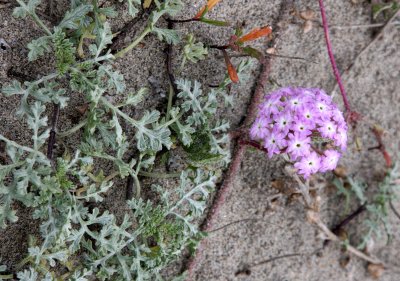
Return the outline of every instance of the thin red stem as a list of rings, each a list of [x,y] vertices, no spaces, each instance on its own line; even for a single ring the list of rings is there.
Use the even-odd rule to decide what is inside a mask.
[[[248,140],[241,140],[240,139],[239,144],[243,145],[250,146],[257,149],[258,150],[268,153],[268,150],[263,147],[262,146],[260,143],[254,141]]]
[[[224,204],[226,196],[232,186],[237,174],[238,174],[243,156],[245,152],[245,145],[239,143],[235,151],[231,164],[227,173],[224,181],[222,185],[217,192],[216,197],[208,214],[204,224],[201,228],[201,230],[207,232],[211,231],[219,213],[221,206]],[[188,272],[188,276],[186,281],[192,280],[193,276],[193,272],[196,265],[200,259],[200,257],[206,242],[205,240],[201,240],[196,250],[195,254],[189,261],[187,266]]]
[[[322,20],[322,23],[325,37],[327,49],[329,57],[333,70],[336,79],[342,96],[345,108],[348,114],[352,113],[350,106],[344,86],[342,82],[340,74],[338,69],[336,63],[333,52],[332,47],[329,36],[329,29],[324,6],[323,1],[324,0],[319,0],[319,3]]]
[[[213,225],[216,221],[220,210],[225,200],[226,195],[228,194],[233,184],[240,169],[241,163],[246,150],[246,144],[240,143],[246,140],[247,134],[238,137],[236,148],[234,152],[232,161],[229,168],[222,185],[218,190],[214,201],[211,206],[211,209],[204,223],[201,228],[202,231],[211,231]],[[261,67],[262,67],[260,75],[257,80],[257,84],[250,102],[245,119],[242,125],[244,128],[250,126],[256,115],[258,109],[258,105],[263,97],[268,80],[271,68],[271,58],[265,59],[264,57],[261,61]],[[189,260],[187,265],[188,271],[188,275],[185,281],[193,280],[193,272],[196,265],[200,259],[200,254],[202,253],[206,240],[201,240],[193,257]],[[283,22],[289,18],[290,7],[293,7],[293,0],[287,0],[282,3],[278,19],[277,29],[275,30],[276,34],[279,34],[279,23]]]

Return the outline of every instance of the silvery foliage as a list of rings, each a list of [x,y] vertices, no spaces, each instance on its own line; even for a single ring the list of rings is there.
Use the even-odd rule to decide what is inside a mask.
[[[5,143],[6,163],[0,163],[0,227],[5,228],[19,219],[14,202],[33,208],[32,217],[40,222],[41,238],[30,243],[27,259],[28,267],[17,273],[18,280],[94,280],[161,280],[160,271],[179,257],[185,248],[195,245],[203,235],[194,223],[203,213],[206,207],[206,201],[217,180],[217,175],[200,168],[189,168],[181,172],[176,188],[167,190],[158,184],[152,187],[159,198],[158,204],[135,197],[127,202],[127,212],[120,222],[109,211],[99,208],[106,194],[115,185],[96,164],[96,158],[112,162],[120,178],[128,176],[137,177],[141,170],[148,170],[153,166],[156,153],[172,147],[171,128],[177,133],[183,145],[191,146],[197,129],[204,128],[209,135],[211,153],[222,156],[225,162],[229,161],[226,132],[230,125],[224,121],[214,121],[219,99],[230,100],[224,89],[232,82],[227,77],[219,87],[204,95],[199,83],[183,79],[177,82],[179,90],[177,105],[171,109],[170,119],[161,116],[160,111],[148,109],[137,120],[125,113],[128,107],[140,106],[148,91],[142,88],[136,93],[127,93],[123,75],[112,66],[113,56],[108,48],[113,36],[108,22],[103,19],[117,14],[112,8],[98,8],[93,1],[74,0],[58,26],[51,31],[44,26],[46,34],[28,44],[30,61],[54,55],[56,59],[56,71],[35,81],[21,83],[16,80],[0,89],[3,96],[20,96],[20,104],[16,113],[27,125],[32,134],[31,139],[22,144],[0,134],[0,141]],[[70,92],[80,93],[88,106],[83,123],[83,135],[81,145],[74,151],[67,150],[65,154],[51,162],[45,154],[50,131],[47,114],[53,106],[68,107]],[[164,15],[174,15],[183,7],[180,0],[155,1],[156,8],[151,14],[148,26],[159,37],[169,43],[178,43],[177,32],[156,27],[157,21]],[[39,4],[40,0],[18,1],[20,7],[15,8],[14,15],[21,18],[30,16],[43,28],[35,11]],[[76,56],[77,38],[88,35],[89,30],[95,36],[87,51],[88,58],[84,61]],[[137,14],[137,7],[140,1],[128,0],[129,13],[133,16]],[[122,102],[117,104],[105,94],[121,95]],[[134,131],[134,140],[126,136],[127,125]],[[139,157],[128,161],[135,146]],[[245,63],[239,66],[239,75],[249,65]],[[5,266],[0,266],[0,272],[6,271]]]
[[[365,205],[368,215],[364,220],[362,228],[363,232],[358,248],[363,249],[375,239],[383,239],[385,233],[389,244],[393,236],[393,232],[389,218],[391,201],[398,199],[398,193],[400,189],[399,178],[400,180],[400,163],[397,161],[387,172],[385,177],[377,185],[376,191],[372,194],[367,194],[368,185],[355,178],[349,176],[344,180],[347,182],[349,187],[345,186],[344,181],[337,178],[333,182],[338,190],[337,194],[345,197],[345,214],[349,213],[351,204],[355,198],[361,205]]]
[[[203,93],[199,81],[192,81],[185,79],[179,79],[176,83],[179,91],[178,96],[181,102],[180,106],[184,112],[191,112],[183,122],[178,120],[175,125],[178,130],[178,134],[182,142],[186,146],[190,146],[193,141],[193,135],[199,131],[204,131],[208,136],[208,140],[210,148],[210,153],[214,155],[219,155],[218,159],[227,164],[230,162],[230,152],[228,147],[229,139],[227,132],[230,127],[229,121],[223,120],[215,120],[215,115],[218,109],[218,105],[221,103],[221,99],[225,101],[225,106],[228,107],[232,106],[232,96],[227,94],[226,90],[228,85],[232,83],[228,75],[217,88],[213,88],[207,93]],[[241,81],[248,80],[244,72],[251,66],[251,62],[247,60],[240,63],[237,70]]]
[[[163,40],[170,44],[176,44],[180,42],[180,37],[177,31],[169,29],[156,27],[156,24],[161,17],[166,14],[173,16],[177,14],[182,8],[183,4],[181,0],[166,0],[162,1],[154,0],[156,6],[156,10],[151,14],[149,23],[149,27],[152,32],[156,33],[157,37],[161,40]]]
[[[186,61],[189,61],[193,63],[196,63],[201,60],[204,60],[207,54],[208,54],[208,50],[204,45],[202,42],[195,42],[195,37],[191,34],[190,33],[187,37],[187,41],[183,49],[183,58],[181,66],[183,68],[184,64],[185,66]]]

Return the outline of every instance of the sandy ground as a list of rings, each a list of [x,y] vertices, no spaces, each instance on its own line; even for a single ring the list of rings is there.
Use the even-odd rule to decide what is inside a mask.
[[[321,250],[323,241],[318,238],[318,231],[306,221],[304,209],[299,201],[293,201],[273,187],[276,182],[283,182],[287,189],[295,184],[284,173],[281,160],[276,159],[268,160],[262,152],[248,151],[234,185],[221,211],[216,229],[237,221],[242,221],[211,233],[207,239],[200,261],[194,272],[195,280],[313,281],[322,280],[371,280],[364,262],[352,256],[347,266],[341,266],[341,262],[348,256],[332,243]],[[398,120],[400,97],[400,60],[398,52],[400,45],[399,29],[393,26],[385,30],[381,39],[369,45],[377,29],[332,29],[331,38],[340,71],[345,72],[344,79],[352,107],[367,119],[385,128],[388,134],[385,139],[389,145],[389,151],[394,155],[399,153],[400,127]],[[274,84],[285,86],[306,86],[323,88],[329,93],[336,89],[335,100],[342,105],[329,62],[322,29],[319,25],[318,1],[295,1],[295,8],[300,11],[308,7],[317,12],[316,22],[310,32],[303,33],[302,20],[294,16],[284,23],[276,48],[279,55],[302,57],[306,60],[274,58],[270,77]],[[165,103],[166,82],[164,45],[151,36],[144,41],[144,46],[135,50],[125,59],[116,63],[127,79],[129,89],[133,90],[147,85],[152,91],[144,107],[162,107]],[[32,64],[27,63],[25,44],[42,33],[31,21],[23,21],[12,18],[10,8],[0,9],[0,38],[4,38],[12,48],[0,52],[0,86],[12,80],[15,72],[34,78],[49,71],[51,64],[45,60]],[[353,175],[364,178],[373,190],[375,180],[382,175],[383,160],[378,151],[367,151],[368,147],[377,145],[367,126],[361,124],[351,134],[348,150],[341,163]],[[246,30],[259,26],[270,24],[274,27],[282,1],[248,0],[223,1],[211,12],[211,16],[223,20],[244,21]],[[26,250],[26,235],[37,232],[36,223],[29,218],[29,210],[21,208],[20,221],[0,233],[0,257],[10,267],[22,258]],[[371,23],[371,8],[367,1],[360,1],[356,4],[349,0],[333,1],[326,1],[328,18],[331,25],[345,26]],[[389,265],[380,279],[387,281],[400,280],[400,234],[399,221],[391,214],[395,236],[391,244],[387,245],[385,239],[376,239],[372,253]],[[8,137],[23,142],[29,142],[29,133],[14,116],[16,99],[0,97],[0,132]],[[224,77],[224,63],[217,52],[210,52],[211,59],[186,68],[180,75],[211,84],[216,83]],[[247,83],[233,88],[232,93],[236,97],[235,108],[220,112],[234,127],[243,117],[253,90],[259,67],[256,63],[251,72],[252,76]],[[322,194],[322,218],[331,227],[342,219],[342,201],[332,188],[326,188]],[[229,37],[231,29],[210,27],[194,23],[181,27],[194,33],[196,37],[208,43],[223,44]],[[111,191],[105,203],[113,212],[121,214],[125,191],[121,183],[121,189],[117,188]],[[348,225],[351,242],[358,243],[363,216]],[[74,122],[74,113],[62,114],[61,128],[69,128]],[[201,4],[190,4],[182,15],[195,14]],[[124,16],[113,22],[113,30],[119,30],[128,19]],[[298,254],[266,263],[262,262],[274,257],[290,254]],[[363,142],[361,151],[356,150],[354,140],[357,136]],[[262,40],[255,45],[264,50],[268,47],[268,42]],[[80,104],[80,97],[75,97],[70,107]],[[141,30],[143,21],[138,21],[137,30]],[[140,113],[140,108],[129,113],[134,115]],[[400,202],[394,202],[395,206],[400,210]],[[180,64],[180,58],[175,59],[176,66]],[[68,144],[72,144],[78,140],[70,139]],[[249,269],[248,265],[262,263]],[[268,91],[275,88],[270,82]]]

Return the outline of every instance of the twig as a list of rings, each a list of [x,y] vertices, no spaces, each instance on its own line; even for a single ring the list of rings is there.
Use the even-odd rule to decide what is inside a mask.
[[[373,40],[369,42],[367,46],[362,49],[361,52],[359,52],[351,64],[347,67],[343,73],[346,74],[350,71],[350,69],[354,66],[356,61],[362,57],[380,38],[388,28],[391,25],[398,15],[400,15],[400,10],[398,10],[383,26],[377,35],[375,36]],[[335,85],[334,90],[333,88],[332,92],[335,92],[338,86],[339,85]]]
[[[231,226],[239,223],[253,221],[258,221],[262,219],[252,218],[245,218],[247,219],[243,219],[231,222],[227,224],[217,228],[211,230],[207,233],[214,233],[224,229]]]
[[[261,218],[245,218],[247,219],[243,219],[235,221],[234,221],[225,225],[208,231],[208,233],[214,233],[221,230],[233,225],[244,222],[253,221],[263,221],[263,219]],[[279,228],[284,228],[280,225],[269,222],[268,223],[269,225],[273,225]]]
[[[327,239],[337,242],[341,243],[342,242],[339,237],[336,236],[321,220],[318,213],[311,210],[310,209],[307,213],[307,217],[309,221],[317,226],[327,237]],[[346,250],[351,253],[360,258],[373,264],[382,264],[383,266],[383,262],[378,259],[374,257],[372,257],[360,251],[354,247],[350,245],[346,245]]]
[[[366,210],[366,203],[365,203],[362,205],[349,215],[347,216],[339,223],[333,228],[331,230],[333,233],[337,235],[341,229]],[[324,245],[324,247],[328,246],[331,240],[325,240]]]
[[[318,248],[310,253],[298,253],[286,254],[278,256],[273,257],[266,260],[248,265],[243,266],[243,268],[242,268],[236,272],[235,271],[235,276],[237,276],[243,274],[248,275],[251,273],[250,269],[269,263],[282,259],[293,257],[304,256],[310,256],[314,255],[319,252],[322,248]]]
[[[323,0],[319,0],[319,3],[322,20],[322,24],[323,26],[326,43],[326,45],[329,57],[333,70],[337,83],[339,87],[347,114],[349,114],[350,117],[352,112],[351,109],[344,86],[342,82],[340,74],[338,69],[336,63],[333,53],[332,47],[329,36],[329,31],[328,24],[326,16],[325,8],[324,7]]]
[[[384,158],[386,163],[386,167],[389,168],[392,166],[392,161],[390,156],[386,149],[386,147],[384,143],[382,138],[383,132],[379,127],[375,126],[372,128],[372,132],[373,132],[378,143],[378,146],[371,149],[378,149],[382,154]]]
[[[392,200],[389,200],[389,204],[391,209],[397,218],[400,219],[400,214],[396,209],[393,204]]]
[[[60,112],[60,108],[59,104],[57,104],[53,103],[52,126],[51,124],[51,126],[50,135],[48,141],[47,154],[47,158],[52,161],[53,159],[53,154],[54,146],[56,142],[56,134],[57,126],[59,118]]]
[[[251,265],[245,265],[241,268],[235,272],[235,276],[244,275],[250,275],[251,273],[251,269],[255,267],[269,263],[282,259],[299,256],[303,256],[303,254],[301,253],[294,253],[292,254],[288,254],[277,256],[271,258]]]
[[[274,257],[260,262],[254,264],[248,267],[251,268],[252,268],[269,263],[277,260],[286,258],[291,257],[301,256],[304,254],[300,253],[295,253],[291,254],[287,254],[279,256]]]
[[[310,196],[309,191],[310,190],[309,186],[302,181],[294,170],[288,165],[285,168],[285,169],[289,176],[290,176],[295,179],[299,186],[300,192],[302,195],[305,202],[306,207],[308,208],[312,208],[312,200]]]
[[[173,44],[168,44],[166,51],[165,50],[166,56],[166,66],[169,82],[173,90],[173,95],[169,101],[169,102],[174,103],[175,96],[178,92],[175,81],[176,81],[173,73],[172,66]],[[167,19],[168,25],[168,29],[174,29],[174,21]]]
[[[331,31],[333,29],[341,30],[358,29],[365,29],[372,28],[383,27],[388,23],[376,23],[374,24],[369,24],[351,25],[331,25],[330,27]],[[393,22],[388,25],[396,25],[400,24],[400,22]]]
[[[141,10],[137,16],[122,27],[119,31],[117,35],[113,38],[113,42],[110,47],[110,49],[114,52],[115,52],[121,49],[121,45],[123,45],[124,41],[127,36],[133,29],[139,21],[143,19],[144,15],[149,15],[147,14],[149,13],[142,9]]]
[[[200,19],[196,18],[190,18],[192,19],[177,20],[173,19],[169,19],[170,22],[177,23],[184,23],[193,22],[200,21]]]
[[[126,192],[125,196],[126,200],[131,200],[133,198],[135,182],[132,176],[128,176],[126,186]]]
[[[336,234],[338,233],[340,229],[341,229],[345,226],[362,213],[366,210],[366,203],[365,203],[362,205],[344,219],[332,229],[332,232]]]

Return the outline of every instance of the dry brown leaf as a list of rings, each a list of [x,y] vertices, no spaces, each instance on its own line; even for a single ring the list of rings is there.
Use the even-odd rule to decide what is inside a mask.
[[[300,12],[299,14],[301,18],[307,21],[310,20],[314,20],[316,16],[315,10],[314,12],[312,9],[308,8],[305,10]]]
[[[78,106],[74,109],[79,112],[82,115],[84,115],[88,109],[89,108],[89,104],[84,104],[80,106]]]
[[[145,8],[145,9],[149,8],[152,2],[152,0],[145,0],[143,4],[143,8]]]
[[[313,27],[313,22],[310,20],[306,20],[303,25],[303,33],[307,33],[311,31]]]
[[[373,279],[379,279],[383,273],[385,269],[383,265],[381,264],[374,264],[370,263],[369,265],[368,263],[368,268],[367,268],[369,273]]]
[[[277,190],[282,193],[284,192],[284,181],[280,180],[273,180],[271,183],[272,188],[276,189]]]
[[[355,142],[357,151],[361,151],[363,146],[361,138],[357,137],[356,136]]]
[[[339,263],[342,268],[346,268],[350,261],[350,256],[347,255],[343,257],[339,260]]]
[[[336,234],[339,238],[341,241],[345,241],[348,240],[348,234],[346,230],[342,228],[340,228]]]
[[[347,174],[347,169],[343,166],[342,165],[338,165],[333,172],[334,172],[334,174],[338,177],[342,178],[346,178],[346,177],[348,173]]]
[[[298,193],[294,193],[290,194],[288,199],[287,204],[290,205],[290,204],[298,202],[302,197],[302,195]]]

